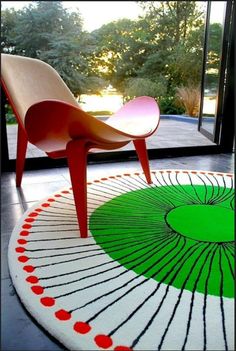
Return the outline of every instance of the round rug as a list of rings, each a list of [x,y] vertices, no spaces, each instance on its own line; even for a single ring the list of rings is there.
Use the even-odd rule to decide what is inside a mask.
[[[233,349],[234,323],[234,241],[234,191],[232,174],[197,171],[173,170],[152,171],[153,184],[147,186],[143,173],[126,174],[107,177],[88,183],[89,238],[80,239],[71,188],[60,191],[41,201],[26,212],[14,229],[10,240],[8,253],[10,273],[17,292],[24,305],[42,326],[69,349],[74,350],[224,350]]]

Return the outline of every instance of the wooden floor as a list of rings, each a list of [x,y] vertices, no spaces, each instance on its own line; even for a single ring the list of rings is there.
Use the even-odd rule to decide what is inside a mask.
[[[38,201],[48,196],[52,193],[70,185],[69,173],[67,168],[55,168],[50,170],[28,171],[25,172],[21,188],[16,190],[15,183],[15,174],[11,172],[3,173],[1,185],[2,206],[1,211],[1,227],[2,231],[1,236],[1,287],[1,322],[2,331],[1,346],[1,350],[14,350],[47,351],[65,350],[64,346],[60,344],[52,337],[30,316],[21,303],[12,284],[8,269],[7,256],[8,244],[13,228],[24,212]],[[234,154],[218,154],[214,155],[183,157],[153,160],[150,163],[152,169],[183,169],[213,171],[230,173],[234,171]],[[135,161],[94,165],[88,165],[88,176],[89,180],[123,172],[139,171],[140,167],[139,163]]]

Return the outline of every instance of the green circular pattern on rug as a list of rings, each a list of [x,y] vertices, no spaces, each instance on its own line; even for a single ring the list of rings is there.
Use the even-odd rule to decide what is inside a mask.
[[[234,240],[233,236],[234,214],[232,210],[224,207],[211,205],[185,205],[176,208],[170,211],[167,215],[166,220],[170,227],[175,231],[191,239],[209,242],[225,242]]]
[[[175,287],[179,289],[219,296],[234,297],[233,271],[234,262],[230,244],[233,239],[234,232],[233,223],[233,207],[231,190],[224,187],[191,184],[193,185],[175,185],[155,186],[127,192],[110,200],[95,210],[90,217],[90,229],[96,241],[108,255],[128,269],[138,274]],[[116,242],[116,249],[113,248]]]

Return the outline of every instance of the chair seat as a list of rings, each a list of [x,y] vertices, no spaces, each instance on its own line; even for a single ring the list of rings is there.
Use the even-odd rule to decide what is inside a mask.
[[[25,117],[25,127],[29,141],[40,149],[48,153],[52,153],[65,150],[68,142],[72,140],[84,139],[91,148],[98,147],[108,149],[120,147],[135,139],[142,139],[147,137],[154,133],[158,126],[159,120],[159,109],[154,99],[147,97],[138,97],[125,105],[105,122],[101,121],[73,105],[57,100],[46,100],[32,105],[28,110]]]
[[[87,153],[96,149],[110,150],[120,148],[133,141],[139,159],[148,184],[152,182],[147,153],[145,139],[153,134],[159,125],[160,113],[158,105],[153,98],[145,96],[139,97],[128,102],[116,113],[104,122],[82,110],[70,90],[55,69],[43,61],[21,56],[6,54],[1,54],[1,82],[18,122],[17,158],[16,163],[16,185],[20,188],[24,167],[28,141],[45,152],[49,157],[56,158],[65,157],[68,162],[80,234],[84,238],[88,236],[87,209],[87,185],[86,181],[87,163]]]

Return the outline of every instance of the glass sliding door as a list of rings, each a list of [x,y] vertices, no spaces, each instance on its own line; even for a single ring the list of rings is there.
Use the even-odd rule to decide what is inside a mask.
[[[201,106],[200,106],[199,129],[201,133],[215,143],[219,142],[220,131],[222,119],[222,103],[224,91],[225,69],[225,65],[227,53],[227,48],[224,42],[227,28],[226,27],[226,17],[229,12],[229,9],[231,5],[229,1],[209,1],[208,4],[206,24],[206,28],[205,47],[203,69]]]

